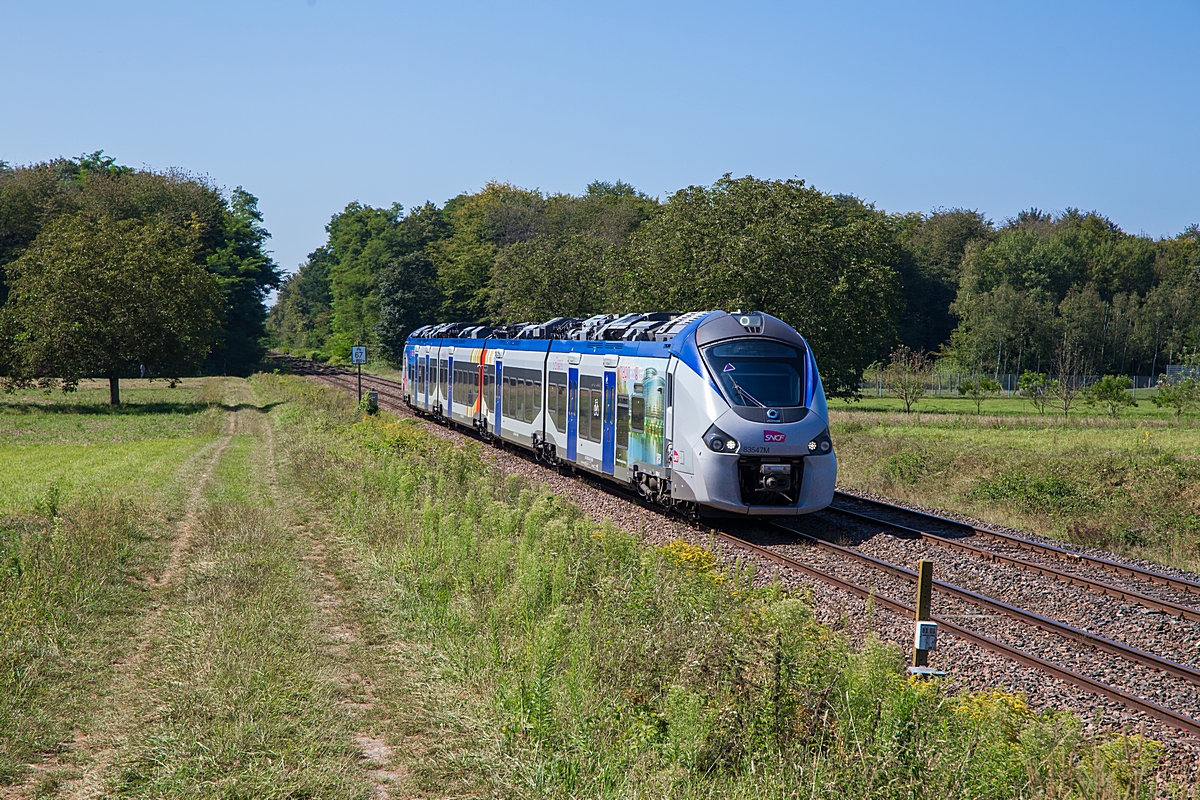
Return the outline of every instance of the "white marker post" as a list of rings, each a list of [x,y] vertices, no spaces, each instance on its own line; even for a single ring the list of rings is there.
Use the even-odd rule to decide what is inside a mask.
[[[358,381],[358,401],[361,405],[362,397],[361,366],[366,362],[366,350],[365,346],[352,346],[352,363],[357,365]]]

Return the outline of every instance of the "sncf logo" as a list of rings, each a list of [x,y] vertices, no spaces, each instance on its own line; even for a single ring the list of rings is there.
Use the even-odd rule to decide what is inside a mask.
[[[764,430],[763,437],[763,441],[766,443],[782,443],[786,441],[786,434],[781,432],[770,430]]]

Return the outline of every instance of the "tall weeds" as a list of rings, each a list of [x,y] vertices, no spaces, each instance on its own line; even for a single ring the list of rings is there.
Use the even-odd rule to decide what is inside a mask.
[[[133,613],[140,604],[138,577],[155,537],[151,515],[129,503],[102,497],[84,500],[60,507],[58,494],[52,488],[37,502],[38,514],[0,519],[0,784],[17,780],[40,750],[51,749],[69,736],[76,711],[85,706],[108,667],[109,647],[116,647],[129,632]]]

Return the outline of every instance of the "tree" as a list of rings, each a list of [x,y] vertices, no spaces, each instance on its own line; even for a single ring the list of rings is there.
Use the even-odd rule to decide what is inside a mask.
[[[1066,419],[1069,415],[1069,411],[1077,402],[1085,386],[1085,377],[1087,373],[1082,355],[1078,347],[1067,341],[1061,342],[1056,351],[1054,364],[1057,377],[1048,383],[1047,393],[1057,407],[1061,408]]]
[[[1173,408],[1177,421],[1185,413],[1193,413],[1200,408],[1200,378],[1193,375],[1169,381],[1165,375],[1160,377],[1157,387],[1158,393],[1151,401],[1160,408]]]
[[[611,291],[607,277],[615,247],[596,237],[577,233],[566,237],[540,236],[526,242],[515,243],[498,254],[492,271],[490,304],[493,318],[504,321],[529,319],[544,320],[559,316],[586,317],[600,312],[608,305]]]
[[[164,220],[177,227],[193,229],[197,259],[215,275],[224,295],[222,323],[207,368],[211,371],[248,372],[262,355],[265,294],[279,282],[279,275],[264,247],[269,234],[262,227],[256,199],[239,187],[227,197],[205,179],[177,170],[154,172],[121,166],[100,151],[71,159],[62,159],[0,171],[0,306],[7,296],[5,265],[18,257],[46,228],[60,218],[76,214],[114,220]],[[6,341],[0,338],[0,370],[7,374]]]
[[[1157,407],[1174,409],[1176,420],[1186,413],[1192,413],[1200,408],[1200,351],[1185,352],[1180,362],[1186,367],[1182,374],[1176,376],[1160,375],[1157,386],[1157,395],[1150,399]]]
[[[978,376],[973,379],[960,382],[958,389],[960,395],[968,398],[976,404],[977,414],[981,415],[982,402],[987,397],[995,394],[1001,390],[1001,385],[993,379],[985,376]]]
[[[901,283],[899,300],[904,308],[898,320],[899,340],[914,349],[936,350],[948,341],[955,324],[950,308],[959,284],[962,262],[969,247],[984,246],[994,236],[993,225],[978,210],[956,209],[937,209],[929,215],[917,213],[892,216],[900,248],[900,258],[897,266]]]
[[[832,394],[856,394],[864,368],[881,356],[895,339],[897,273],[890,264],[897,257],[892,231],[884,215],[852,198],[836,198],[805,185],[802,180],[768,181],[747,177],[734,179],[727,175],[711,187],[693,186],[675,193],[656,215],[642,223],[614,262],[614,293],[609,310],[761,310],[786,320],[805,336],[820,364],[825,389]]]
[[[1018,383],[1018,389],[1021,395],[1025,397],[1038,409],[1040,414],[1044,416],[1046,407],[1049,397],[1048,393],[1049,385],[1045,374],[1027,370],[1021,374]]]
[[[906,413],[910,413],[913,405],[923,397],[931,379],[933,368],[931,359],[922,351],[915,351],[902,344],[891,353],[889,363],[882,372],[883,385],[904,403]]]
[[[123,220],[79,214],[59,218],[46,228],[10,267],[10,296],[3,313],[5,329],[12,331],[14,363],[10,384],[59,381],[64,390],[72,390],[83,377],[100,374],[109,379],[111,404],[120,404],[119,378],[143,365],[155,376],[175,378],[199,366],[211,347],[220,319],[222,294],[215,277],[199,261],[199,230],[196,224],[180,227],[165,219]]]
[[[441,299],[437,284],[436,268],[423,250],[402,257],[384,269],[380,276],[379,290],[381,302],[378,338],[385,357],[397,365],[403,362],[405,342],[410,332],[422,325],[435,321]]]
[[[1132,382],[1128,376],[1123,375],[1119,376],[1105,375],[1099,380],[1092,384],[1085,392],[1086,399],[1089,405],[1098,405],[1107,409],[1113,419],[1117,418],[1121,408],[1127,406],[1136,406],[1137,404],[1131,392]]]
[[[312,357],[319,356],[330,338],[332,296],[328,272],[332,257],[326,246],[309,254],[307,261],[297,272],[284,278],[281,283],[276,302],[268,314],[267,327],[279,346],[286,352]]]
[[[227,207],[221,215],[221,244],[206,260],[206,268],[216,277],[223,294],[225,308],[217,342],[207,361],[207,371],[245,375],[250,373],[263,357],[267,313],[264,302],[268,291],[279,286],[281,278],[278,268],[265,249],[270,235],[262,225],[263,217],[257,206],[258,198],[239,187],[231,193]]]

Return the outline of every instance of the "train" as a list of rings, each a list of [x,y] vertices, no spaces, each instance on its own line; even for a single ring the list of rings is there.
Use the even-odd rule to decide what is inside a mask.
[[[766,313],[707,311],[686,313],[655,312],[601,315],[498,326],[458,323],[429,324],[414,331],[404,343],[403,400],[416,414],[473,430],[486,441],[521,447],[545,464],[584,473],[637,492],[644,500],[697,517],[774,517],[805,514],[828,507],[833,498],[838,464],[829,431],[827,403],[815,358],[803,337],[793,327]]]

